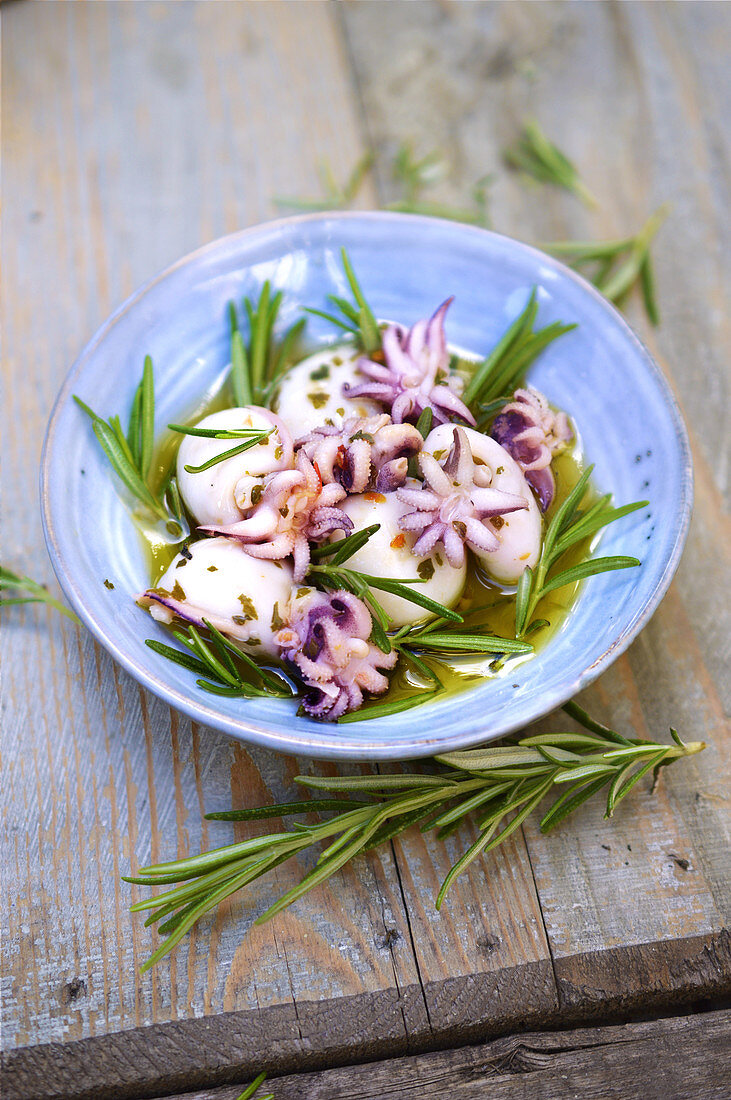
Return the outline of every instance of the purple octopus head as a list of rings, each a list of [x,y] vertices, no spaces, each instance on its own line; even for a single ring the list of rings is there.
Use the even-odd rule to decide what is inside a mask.
[[[531,387],[516,390],[512,401],[504,407],[494,421],[490,435],[507,450],[523,471],[528,482],[537,496],[541,510],[545,512],[552,502],[555,492],[555,483],[551,466],[552,457],[564,449],[573,436],[566,414],[562,412],[554,412],[543,394]]]
[[[453,417],[460,417],[474,427],[475,419],[459,396],[459,379],[449,374],[449,354],[444,326],[444,316],[453,299],[449,297],[436,311],[430,319],[421,319],[408,331],[399,325],[390,325],[384,331],[382,341],[382,363],[362,356],[356,365],[367,381],[354,386],[345,384],[343,388],[348,397],[365,397],[378,401],[389,409],[393,423],[416,422],[424,409],[431,408],[435,425],[444,423]]]
[[[443,466],[428,452],[422,452],[418,458],[424,480],[421,486],[400,489],[397,493],[398,499],[415,509],[401,516],[399,524],[403,530],[420,533],[411,552],[419,557],[427,554],[439,543],[443,544],[449,562],[455,569],[464,563],[466,545],[475,550],[493,552],[501,545],[492,528],[486,524],[485,520],[529,507],[527,501],[521,496],[492,488],[485,484],[485,467],[475,465],[465,429],[454,427],[453,443]]]
[[[397,658],[396,650],[386,655],[369,641],[373,623],[367,607],[359,598],[345,591],[325,593],[312,589],[292,601],[289,623],[274,636],[283,657],[304,681],[303,710],[312,717],[325,721],[334,721],[346,712],[357,709],[362,703],[364,690],[378,695],[388,688],[388,680],[381,670],[394,668]]]
[[[302,449],[319,470],[324,484],[338,483],[349,493],[361,493],[369,489],[375,489],[380,492],[391,492],[405,483],[408,470],[408,459],[419,452],[423,441],[420,432],[411,424],[394,424],[387,413],[365,417],[351,417],[345,420],[342,426],[322,425],[297,441],[296,447]]]

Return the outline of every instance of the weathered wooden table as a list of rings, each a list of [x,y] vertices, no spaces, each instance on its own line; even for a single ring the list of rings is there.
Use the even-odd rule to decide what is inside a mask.
[[[273,195],[318,193],[316,164],[325,157],[342,178],[368,145],[376,150],[378,167],[357,201],[366,207],[394,196],[385,167],[401,139],[443,151],[454,167],[438,195],[463,202],[471,181],[492,170],[493,225],[528,241],[625,235],[664,199],[674,210],[655,247],[663,327],[653,332],[634,304],[629,316],[671,378],[689,423],[696,464],[696,509],[686,554],[671,590],[643,635],[583,699],[591,711],[628,732],[662,737],[671,723],[709,750],[667,773],[654,796],[639,788],[609,823],[589,804],[547,839],[531,824],[459,881],[440,916],[431,904],[450,857],[470,838],[468,826],[447,848],[415,832],[367,856],[262,928],[249,928],[273,890],[266,881],[225,907],[151,974],[138,976],[154,938],[126,908],[135,893],[119,877],[143,864],[230,840],[230,828],[202,822],[203,812],[284,797],[305,762],[247,749],[172,712],[122,673],[86,632],[39,605],[3,614],[3,991],[4,1097],[103,1100],[181,1094],[230,1100],[259,1068],[270,1072],[276,1097],[474,1097],[493,1097],[729,1096],[728,1018],[719,999],[729,992],[729,769],[727,733],[728,573],[724,573],[728,416],[723,389],[728,348],[729,8],[715,4],[413,3],[13,3],[3,6],[3,562],[54,584],[42,540],[36,488],[40,445],[53,398],[73,358],[107,314],[147,277],[204,241],[274,215]],[[500,167],[500,151],[530,112],[576,160],[602,208],[588,213],[570,196],[547,188],[527,190]],[[278,870],[275,889],[284,890],[298,871]]]

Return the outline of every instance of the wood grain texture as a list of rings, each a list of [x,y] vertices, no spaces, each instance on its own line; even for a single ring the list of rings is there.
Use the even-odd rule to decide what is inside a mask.
[[[571,1031],[518,1035],[478,1046],[308,1074],[270,1079],[267,1084],[279,1100],[410,1100],[416,1095],[428,1096],[432,1100],[471,1100],[487,1096],[494,1100],[597,1100],[618,1100],[641,1095],[644,1100],[688,1100],[701,1096],[706,1100],[725,1100],[731,1089],[731,1014],[726,1010],[701,1015]],[[239,1086],[178,1095],[170,1100],[234,1100]]]
[[[263,1063],[280,1072],[452,1043],[578,1014],[718,992],[728,979],[729,868],[728,617],[719,596],[730,588],[723,564],[729,535],[723,511],[727,438],[720,416],[728,340],[722,293],[729,283],[724,193],[728,185],[729,88],[722,44],[728,21],[721,5],[511,3],[431,4],[167,3],[74,5],[14,4],[3,9],[3,417],[2,561],[50,582],[36,502],[36,472],[44,423],[67,367],[104,317],[142,281],[201,242],[273,215],[272,194],[317,194],[316,165],[323,156],[344,177],[370,140],[379,154],[378,196],[393,197],[385,160],[403,138],[447,151],[455,166],[441,196],[463,199],[471,180],[499,167],[499,153],[528,112],[575,158],[603,206],[593,215],[561,192],[526,189],[502,171],[492,191],[495,228],[528,239],[621,235],[667,197],[676,211],[656,247],[663,327],[652,334],[633,303],[629,315],[669,374],[687,414],[696,458],[696,510],[686,555],[671,591],[642,637],[584,697],[599,717],[642,735],[662,736],[669,724],[710,743],[708,752],[667,772],[654,798],[638,789],[609,824],[589,805],[547,839],[532,827],[471,869],[438,916],[431,904],[450,857],[471,839],[468,826],[446,849],[416,833],[358,862],[268,925],[243,935],[254,917],[298,872],[284,867],[211,919],[150,976],[136,975],[154,940],[126,911],[133,894],[118,877],[148,860],[171,858],[230,840],[230,828],[201,821],[203,812],[292,796],[292,777],[312,764],[242,747],[181,717],[137,687],[85,633],[39,606],[4,613],[0,652],[3,665],[3,1040],[17,1096],[82,1096],[141,1096],[243,1077]],[[368,183],[359,202],[377,200]]]
[[[3,406],[6,467],[2,560],[49,580],[36,501],[37,455],[52,399],[73,357],[109,311],[158,268],[206,240],[266,216],[272,193],[292,188],[292,173],[312,188],[318,156],[348,163],[360,152],[343,56],[328,6],[59,4],[11,6],[4,17],[4,309],[6,401]],[[42,608],[15,609],[4,618],[3,650],[6,752],[4,893],[6,908],[3,1041],[7,1046],[90,1036],[161,1020],[393,990],[396,978],[418,988],[400,890],[388,851],[358,862],[321,892],[317,908],[292,909],[275,924],[242,936],[274,888],[284,890],[301,870],[293,867],[225,909],[156,973],[141,980],[136,972],[154,941],[126,911],[133,894],[119,876],[152,859],[168,858],[228,839],[231,829],[201,824],[203,810],[280,798],[307,762],[248,752],[220,735],[196,727],[144,693],[86,635]]]
[[[356,862],[319,891],[259,930],[250,925],[275,890],[286,890],[304,868],[291,866],[226,906],[149,977],[136,976],[155,939],[126,910],[137,894],[118,879],[144,863],[228,841],[231,827],[201,823],[202,812],[293,796],[292,778],[310,763],[251,751],[189,722],[137,688],[87,636],[41,609],[12,611],[3,634],[9,782],[3,793],[8,834],[4,1044],[10,1047],[73,1040],[210,1014],[261,1011],[284,1006],[287,1021],[308,1015],[302,1003],[323,1002],[311,1046],[332,1049],[341,1030],[353,1050],[373,1040],[373,1019],[395,1010],[378,1024],[383,1044],[424,1038],[433,1027],[422,985],[447,976],[482,999],[473,1020],[509,1025],[529,1010],[537,1020],[557,1006],[552,971],[532,875],[521,843],[475,870],[448,921],[434,926],[439,965],[419,974],[401,878],[389,848]],[[18,474],[6,487],[3,559],[41,578],[49,577],[35,505],[37,447],[55,390],[79,347],[127,292],[165,263],[207,239],[271,214],[273,193],[316,189],[315,165],[323,155],[345,172],[360,153],[356,107],[331,9],[325,5],[71,5],[11,7],[5,26],[5,193],[9,210],[4,238],[6,349],[8,466]],[[419,914],[431,908],[436,864],[425,855],[425,871],[410,882]],[[439,1031],[449,1025],[451,1002],[466,1004],[456,993],[432,1008]],[[504,890],[516,916],[495,919]],[[262,1048],[267,1032],[252,1021],[248,1030]],[[144,1062],[132,1057],[128,1071],[136,1081]],[[337,998],[348,999],[350,1016],[342,1018]],[[503,946],[496,954],[492,946],[496,926]],[[106,1079],[102,1063],[91,1092]]]
[[[579,959],[584,981],[591,966],[596,996],[620,979],[610,961],[612,949],[636,946],[636,964],[619,972],[624,997],[638,997],[650,987],[670,993],[682,981],[677,969],[654,965],[642,945],[706,936],[708,945],[729,926],[729,639],[731,635],[728,558],[727,471],[728,317],[721,303],[730,288],[725,209],[731,148],[725,118],[731,105],[731,84],[723,58],[730,23],[717,6],[684,4],[395,4],[377,2],[343,7],[343,20],[373,143],[384,164],[406,137],[421,155],[437,147],[454,167],[435,195],[447,202],[464,203],[471,182],[492,171],[492,217],[495,229],[528,241],[620,236],[666,199],[674,211],[654,250],[663,324],[654,332],[632,300],[628,314],[671,380],[688,419],[696,465],[696,506],[689,542],[676,581],[650,624],[629,651],[581,699],[602,720],[640,736],[662,738],[671,723],[686,737],[707,740],[708,752],[666,774],[652,799],[648,784],[606,824],[600,804],[588,804],[547,838],[529,821],[524,830],[563,1005],[574,1002],[573,982],[561,960]],[[588,213],[572,196],[549,187],[526,187],[501,167],[501,150],[515,139],[524,118],[533,114],[567,152],[602,205]],[[394,184],[384,170],[378,178],[382,197],[394,198]],[[562,728],[566,720],[555,714],[541,728]],[[377,54],[369,48],[377,33],[381,44]],[[701,967],[687,983],[703,980]]]

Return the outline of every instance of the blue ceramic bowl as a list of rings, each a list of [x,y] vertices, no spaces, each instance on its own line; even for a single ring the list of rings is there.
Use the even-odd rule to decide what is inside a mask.
[[[555,260],[519,242],[480,229],[435,219],[388,213],[344,213],[295,217],[249,229],[216,241],[185,258],[142,287],[101,328],[70,371],[51,416],[42,459],[41,492],[45,534],[54,569],[70,603],[101,644],[142,685],[194,719],[247,742],[320,758],[360,760],[405,759],[473,745],[512,732],[561,704],[599,675],[631,642],[653,614],[676,569],[688,527],[692,498],[691,460],[685,428],[669,387],[656,365],[620,315],[589,284]],[[327,293],[345,293],[338,252],[345,245],[376,315],[410,323],[427,314],[450,293],[456,296],[447,323],[449,341],[482,354],[488,351],[523,306],[531,286],[539,286],[540,322],[577,321],[579,328],[550,346],[531,373],[531,381],[577,420],[588,460],[596,464],[595,483],[620,503],[649,498],[651,506],[620,521],[602,535],[601,553],[639,556],[641,568],[600,575],[585,582],[574,609],[548,647],[508,677],[484,682],[464,693],[390,717],[337,726],[297,717],[292,701],[223,699],[199,691],[190,673],[153,653],[143,641],[166,633],[135,605],[133,597],[150,582],[144,552],[116,483],[86,418],[70,399],[76,393],[103,416],[128,409],[147,352],[155,361],[158,430],[190,408],[225,368],[228,360],[226,302],[256,293],[266,278],[285,292],[282,326],[299,317],[302,304],[323,307]],[[333,339],[327,324],[312,317],[309,330],[315,339]]]

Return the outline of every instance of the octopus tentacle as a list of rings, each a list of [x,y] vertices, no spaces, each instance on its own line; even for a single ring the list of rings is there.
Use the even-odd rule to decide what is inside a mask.
[[[313,463],[301,449],[297,455],[297,469],[266,476],[260,499],[246,519],[230,525],[202,527],[203,531],[238,539],[247,553],[254,557],[275,560],[294,555],[294,581],[299,584],[304,578],[310,561],[309,541],[322,541],[335,530],[352,530],[352,520],[337,506],[347,495],[342,486],[336,483],[324,485],[317,462]]]
[[[449,356],[444,325],[446,313],[453,299],[449,298],[439,306],[431,318],[418,320],[409,331],[398,325],[387,325],[382,337],[383,365],[361,356],[356,365],[367,381],[356,386],[343,386],[348,397],[369,397],[389,408],[394,424],[417,419],[426,408],[431,408],[435,423],[443,423],[455,415],[474,427],[475,419],[460,397],[460,380],[449,373]]]
[[[334,721],[349,711],[359,708],[363,701],[363,690],[378,694],[388,689],[388,681],[382,670],[393,668],[399,655],[395,650],[385,655],[369,641],[373,623],[367,607],[359,598],[345,591],[325,593],[313,589],[308,595],[293,603],[294,607],[289,623],[275,635],[275,640],[280,647],[283,659],[304,679],[303,710],[312,717],[325,721]]]
[[[420,557],[430,552],[440,541],[443,545],[450,564],[457,569],[464,563],[464,544],[476,550],[494,552],[500,545],[495,533],[486,524],[487,519],[527,508],[529,503],[520,495],[505,492],[483,485],[486,478],[483,469],[475,465],[467,434],[463,428],[454,427],[452,446],[442,466],[429,452],[421,452],[419,462],[425,484],[419,489],[406,487],[397,491],[398,499],[416,510],[404,514],[398,522],[403,531],[421,531],[411,552]]]
[[[346,419],[341,427],[326,426],[315,429],[295,443],[318,468],[326,485],[322,494],[330,492],[330,486],[334,485],[356,494],[375,487],[380,491],[392,491],[404,484],[408,470],[408,458],[418,453],[423,443],[421,435],[412,424],[394,424],[388,414],[382,413],[367,417],[353,417]]]
[[[531,387],[516,390],[510,403],[505,405],[493,423],[491,434],[510,454],[524,472],[527,480],[536,494],[541,510],[546,511],[553,499],[555,492],[555,484],[550,465],[554,456],[562,451],[574,436],[565,413],[552,410],[545,396]]]

